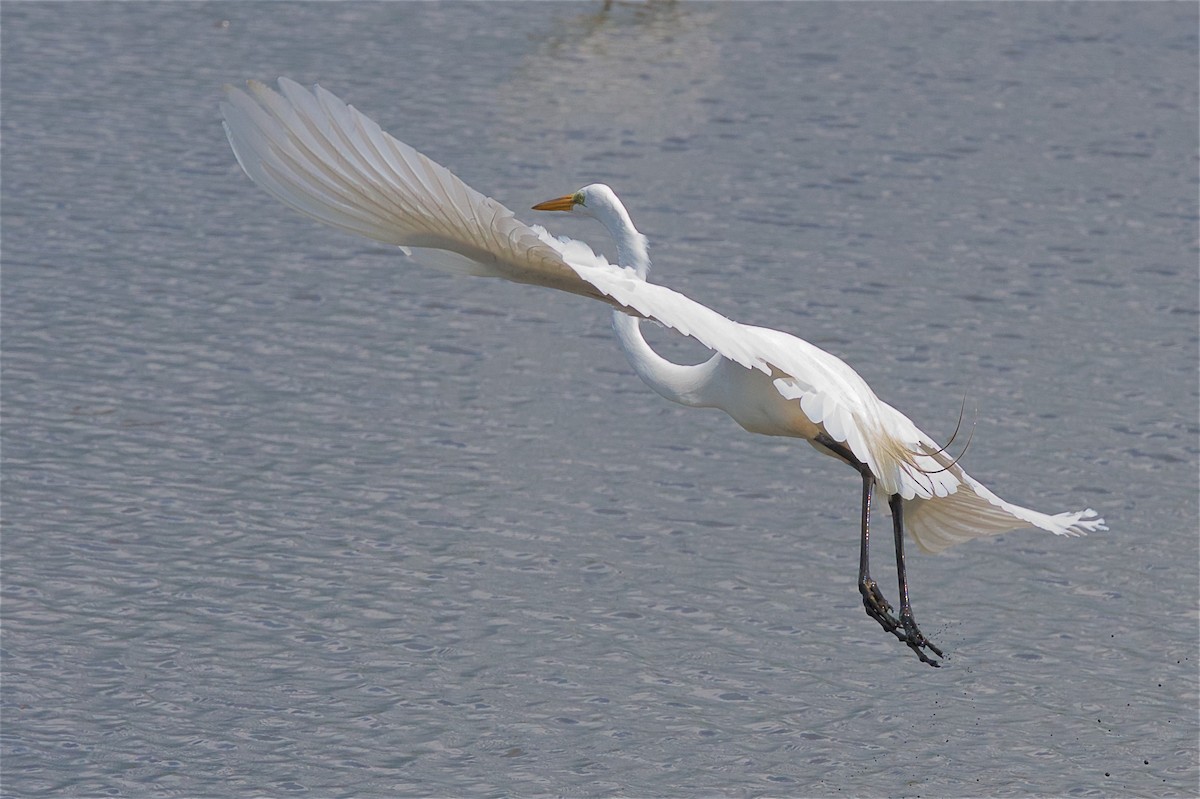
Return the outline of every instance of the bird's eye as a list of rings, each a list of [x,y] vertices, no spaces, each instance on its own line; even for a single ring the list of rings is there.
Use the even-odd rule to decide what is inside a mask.
[[[574,194],[572,198],[572,201],[574,204],[586,207],[583,191],[579,191]]]

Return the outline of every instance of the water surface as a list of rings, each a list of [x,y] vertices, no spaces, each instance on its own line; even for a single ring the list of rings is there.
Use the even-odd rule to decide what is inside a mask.
[[[1197,16],[1194,4],[486,4],[5,4],[3,8],[3,299],[2,786],[4,796],[1192,795],[1197,789]],[[515,210],[599,179],[615,186],[650,239],[657,278],[740,320],[790,330],[846,358],[887,399],[937,436],[950,433],[965,396],[974,431],[967,467],[1004,497],[1048,511],[1097,507],[1113,531],[1076,540],[1023,531],[909,563],[917,618],[951,657],[940,671],[922,665],[864,615],[856,590],[858,477],[800,443],[747,435],[721,414],[673,407],[639,384],[614,342],[604,307],[538,290],[413,271],[390,249],[319,227],[275,203],[240,174],[218,123],[221,84],[280,75],[324,85]],[[603,246],[599,228],[538,219]],[[699,353],[657,336],[679,358]]]

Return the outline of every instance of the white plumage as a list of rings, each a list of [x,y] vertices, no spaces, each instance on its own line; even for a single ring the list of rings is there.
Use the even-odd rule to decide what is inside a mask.
[[[842,444],[888,494],[902,497],[907,530],[923,549],[935,552],[970,539],[1026,527],[1040,528],[1058,535],[1078,535],[1107,528],[1092,509],[1049,515],[1003,501],[975,480],[907,417],[878,398],[858,374],[838,358],[801,339],[779,331],[739,324],[671,289],[648,282],[645,242],[612,190],[597,184],[536,208],[576,211],[600,220],[617,240],[620,265],[610,264],[584,243],[551,236],[542,228],[521,223],[508,208],[467,186],[449,171],[383,131],[376,123],[319,86],[310,91],[288,79],[279,79],[280,94],[258,82],[249,82],[249,93],[229,87],[221,107],[229,140],[244,171],[265,190],[297,211],[339,229],[405,248],[419,262],[458,272],[544,286],[604,301],[618,309],[615,321],[619,338],[636,371],[660,394],[686,405],[721,408],[751,432],[805,438],[825,452],[845,457],[821,442]],[[652,320],[695,339],[716,353],[707,363],[691,366],[668,363],[648,348],[633,317]]]

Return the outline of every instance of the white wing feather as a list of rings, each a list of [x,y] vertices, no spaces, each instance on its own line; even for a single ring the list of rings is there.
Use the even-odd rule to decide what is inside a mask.
[[[883,490],[906,498],[906,526],[923,549],[934,551],[976,537],[1031,526],[1070,536],[1105,528],[1092,510],[1050,516],[1000,500],[941,453],[936,443],[900,412],[878,399],[862,378],[840,359],[801,339],[779,331],[739,324],[675,291],[640,279],[633,271],[610,264],[582,242],[550,236],[543,228],[522,224],[507,207],[467,186],[448,170],[382,130],[375,122],[319,86],[310,91],[286,78],[279,79],[281,94],[256,81],[248,82],[249,93],[228,86],[221,107],[226,132],[241,167],[253,181],[292,209],[338,229],[419,252],[417,260],[449,270],[544,286],[600,300],[689,336],[735,363],[768,375],[783,398],[798,401],[805,415],[872,468]]]

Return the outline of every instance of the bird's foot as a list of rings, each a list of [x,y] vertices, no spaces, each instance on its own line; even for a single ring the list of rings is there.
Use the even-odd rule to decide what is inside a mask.
[[[906,639],[900,631],[901,621],[893,615],[891,605],[882,594],[875,581],[868,577],[860,581],[859,588],[867,614],[878,622],[886,632],[893,633],[902,640]]]
[[[903,609],[900,619],[902,630],[895,631],[898,637],[911,648],[922,662],[934,667],[941,667],[941,662],[928,656],[924,650],[928,650],[939,658],[944,658],[943,652],[923,635],[917,625],[910,610]]]
[[[885,631],[893,634],[902,642],[911,648],[922,662],[934,667],[941,667],[941,662],[927,654],[926,650],[939,658],[944,658],[943,651],[927,639],[920,630],[910,609],[903,609],[898,619],[893,613],[893,608],[883,595],[874,580],[869,578],[860,581],[859,588],[867,614],[881,625]]]

